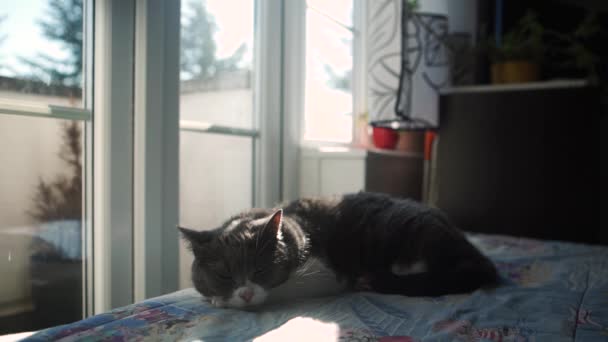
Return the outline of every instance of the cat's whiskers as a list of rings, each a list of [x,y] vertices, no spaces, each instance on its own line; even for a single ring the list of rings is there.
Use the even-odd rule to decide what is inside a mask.
[[[303,278],[315,276],[319,278],[331,278],[336,276],[332,272],[328,272],[320,270],[311,270],[307,272],[301,272],[295,271],[295,276],[299,278]]]
[[[317,270],[318,271],[314,271],[303,273],[296,273],[297,276],[305,277],[310,276],[321,273],[321,272]]]
[[[303,273],[309,270],[310,267],[309,263],[305,262],[300,268],[296,269],[295,274]]]

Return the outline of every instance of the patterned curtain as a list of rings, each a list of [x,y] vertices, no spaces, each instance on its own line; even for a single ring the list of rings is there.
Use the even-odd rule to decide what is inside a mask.
[[[373,125],[391,127],[397,129],[423,129],[437,127],[438,121],[439,90],[449,84],[448,52],[445,44],[448,34],[448,21],[446,16],[437,14],[412,11],[404,5],[406,0],[379,0],[367,2],[367,28],[368,52],[367,61],[370,120]]]

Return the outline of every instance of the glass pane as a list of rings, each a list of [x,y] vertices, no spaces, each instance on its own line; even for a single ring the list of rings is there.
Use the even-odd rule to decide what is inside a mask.
[[[352,77],[352,49],[353,33],[348,30],[314,11],[309,9],[307,13],[306,32],[306,68],[305,103],[305,120],[304,139],[343,142],[350,142],[352,137],[352,95],[351,91]]]
[[[350,27],[354,26],[353,25],[353,0],[307,0],[307,5],[317,11],[337,21],[343,25]]]
[[[83,7],[82,0],[53,1],[49,0],[22,0],[18,1],[0,1],[0,97],[42,102],[57,105],[82,107],[83,33]]]
[[[82,205],[83,201],[82,186],[82,134],[83,124],[79,122],[41,118],[0,115],[0,146],[4,147],[0,155],[0,275],[0,334],[23,331],[31,331],[82,319],[83,297],[83,244]]]
[[[181,16],[180,87],[180,97],[181,119],[203,121],[220,125],[244,128],[252,128],[254,124],[253,111],[252,75],[254,0],[206,0],[190,0],[183,3]]]
[[[182,131],[180,135],[180,225],[199,230],[215,228],[230,216],[242,210],[252,206],[252,138],[193,132]],[[182,243],[180,250],[180,288],[191,287],[190,277],[191,253],[185,249]]]

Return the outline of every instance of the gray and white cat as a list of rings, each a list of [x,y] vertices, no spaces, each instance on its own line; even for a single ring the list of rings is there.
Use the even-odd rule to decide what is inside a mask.
[[[332,294],[344,289],[372,291],[413,296],[436,296],[446,294],[467,292],[498,282],[495,266],[473,246],[457,228],[452,225],[441,211],[410,200],[395,198],[381,194],[361,192],[340,197],[300,199],[287,204],[283,208],[250,210],[232,217],[217,229],[202,231],[180,228],[184,238],[188,241],[195,258],[192,267],[192,280],[196,289],[216,307],[246,307],[262,304],[271,296],[289,293],[294,296]]]

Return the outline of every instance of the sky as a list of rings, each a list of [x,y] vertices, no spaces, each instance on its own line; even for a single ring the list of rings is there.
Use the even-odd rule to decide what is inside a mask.
[[[0,16],[7,17],[0,25],[0,35],[7,35],[0,48],[0,58],[2,64],[18,71],[26,71],[19,61],[19,57],[33,57],[42,52],[60,59],[67,56],[60,43],[48,40],[42,34],[38,21],[46,15],[48,0],[19,0],[15,1],[0,1]],[[207,9],[214,15],[218,28],[216,35],[217,53],[219,58],[225,58],[231,56],[244,41],[249,47],[253,47],[254,1],[248,0],[207,0]],[[350,15],[350,4],[352,0],[343,0],[328,2],[317,0],[309,0],[309,5],[322,10],[333,17],[348,25],[352,23]],[[314,32],[320,35],[325,33],[323,28]],[[251,59],[251,50],[246,58]],[[2,74],[8,74],[5,69]]]
[[[225,58],[231,56],[235,51],[245,41],[249,47],[253,46],[254,8],[254,1],[248,0],[207,0],[207,9],[213,15],[218,26],[218,31],[215,37],[218,50],[217,53],[219,58]],[[183,7],[186,0],[182,0]]]
[[[41,52],[60,59],[67,57],[67,53],[62,49],[62,45],[58,42],[50,41],[43,36],[40,27],[37,22],[46,15],[48,0],[16,0],[12,1],[2,0],[0,4],[0,16],[7,17],[0,25],[0,36],[7,36],[0,46],[0,64],[10,68],[0,69],[0,74],[8,76],[14,76],[13,69],[17,74],[28,71],[19,61],[19,57],[33,57]],[[219,58],[225,58],[231,56],[244,41],[251,47],[253,43],[253,25],[254,21],[253,8],[253,1],[247,0],[207,0],[207,8],[214,16],[219,29],[216,34],[217,52]],[[251,51],[244,58],[251,60]]]
[[[306,68],[305,101],[304,139],[311,140],[346,142],[350,141],[352,133],[352,97],[350,93],[342,90],[333,89],[327,82],[328,78],[325,66],[330,66],[337,74],[343,74],[352,68],[352,45],[353,33],[342,26],[352,26],[352,0],[327,1],[319,0],[308,0],[307,5],[313,9],[307,9],[306,28]],[[334,22],[338,21],[341,25]]]
[[[0,45],[0,65],[8,66],[14,69],[18,72],[25,72],[27,69],[19,63],[18,56],[31,57],[35,56],[39,53],[44,53],[57,58],[63,58],[67,57],[67,53],[62,50],[61,44],[55,42],[49,41],[42,36],[42,32],[37,22],[41,18],[45,15],[47,7],[48,0],[29,0],[4,1],[0,1],[0,16],[7,17],[0,25],[0,36],[6,36],[4,41]],[[13,77],[14,73],[1,68],[0,74]]]

